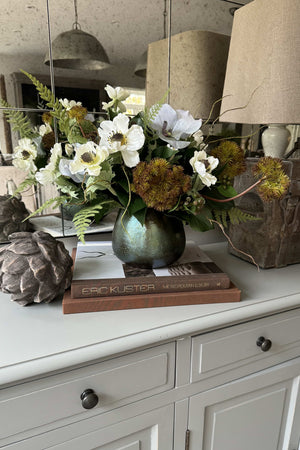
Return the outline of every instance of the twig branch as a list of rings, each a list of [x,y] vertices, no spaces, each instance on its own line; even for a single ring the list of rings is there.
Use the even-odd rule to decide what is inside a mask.
[[[206,199],[211,200],[215,202],[221,203],[225,203],[236,199],[244,195],[258,185],[264,180],[266,179],[266,176],[264,176],[252,185],[245,190],[233,197],[228,198],[224,199],[219,199],[208,196],[202,194],[202,196]]]
[[[220,228],[223,234],[228,241],[228,242],[235,251],[244,255],[248,257],[257,268],[258,271],[261,271],[260,270],[259,266],[251,255],[241,250],[240,250],[234,246],[230,238],[225,231],[223,225],[217,221],[212,219],[209,219],[209,221],[217,224]]]

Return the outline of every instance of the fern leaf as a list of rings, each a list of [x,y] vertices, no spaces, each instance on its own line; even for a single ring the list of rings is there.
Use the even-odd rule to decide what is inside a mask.
[[[51,206],[52,206],[52,209],[54,209],[65,203],[69,198],[70,197],[64,196],[59,196],[48,200],[41,205],[41,207],[36,210],[28,216],[25,220],[27,220],[36,215],[40,213],[45,209]]]
[[[52,91],[48,87],[43,85],[37,78],[27,72],[22,70],[22,71],[32,82],[38,91],[41,98],[46,101],[47,107],[52,108],[51,115],[59,121],[60,131],[67,135],[68,133],[68,116],[66,111],[64,107],[54,95]]]
[[[36,178],[27,178],[22,182],[21,182],[15,191],[14,191],[12,196],[15,197],[19,194],[20,194],[27,189],[32,186],[36,185],[37,183],[38,182],[34,179]]]
[[[82,209],[74,215],[73,221],[76,231],[77,235],[81,242],[85,243],[84,236],[84,234],[98,212],[103,208],[102,204],[98,204],[96,205],[87,207]]]
[[[12,130],[20,132],[20,137],[23,138],[27,137],[31,139],[38,136],[38,133],[32,132],[32,125],[29,119],[23,112],[15,110],[9,103],[2,99],[0,99],[0,106],[7,108],[13,108],[3,111],[7,119],[12,125]]]
[[[254,216],[241,210],[241,209],[237,207],[233,207],[227,210],[223,209],[224,210],[214,210],[213,213],[216,221],[221,224],[225,228],[227,227],[228,223],[229,222],[234,225],[241,224],[239,223],[244,223],[251,220],[260,220],[260,218]]]
[[[261,218],[254,216],[251,214],[241,210],[240,208],[234,207],[228,210],[229,219],[232,224],[238,224],[243,223],[249,221],[257,220],[261,220]]]
[[[143,117],[145,129],[147,129],[150,125],[150,124],[155,118],[159,112],[167,97],[169,90],[164,94],[164,95],[161,100],[150,108],[150,109],[146,107],[144,111],[144,115]]]

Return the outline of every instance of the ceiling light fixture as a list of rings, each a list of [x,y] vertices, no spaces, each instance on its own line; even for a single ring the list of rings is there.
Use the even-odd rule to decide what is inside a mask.
[[[82,70],[100,70],[109,67],[110,65],[108,57],[104,49],[98,40],[93,36],[81,30],[81,26],[78,22],[77,4],[77,0],[74,0],[75,21],[72,30],[60,34],[52,41],[52,54],[53,66],[62,68]],[[44,64],[50,65],[50,57],[48,52],[45,58]]]

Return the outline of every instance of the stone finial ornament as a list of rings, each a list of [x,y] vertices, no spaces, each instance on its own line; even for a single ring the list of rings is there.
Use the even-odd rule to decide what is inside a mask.
[[[15,197],[12,198],[10,195],[2,195],[0,198],[0,242],[7,242],[9,235],[15,232],[29,231],[31,229],[31,225],[29,221],[23,221],[29,214],[23,202],[19,199]]]
[[[16,302],[23,306],[33,303],[39,303],[43,302],[48,303],[70,286],[72,275],[71,268],[73,263],[71,258],[63,243],[54,239],[50,234],[42,231],[37,231],[33,233],[27,232],[20,232],[14,233],[9,236],[11,243],[0,249],[0,287],[3,292],[11,294],[11,300]]]

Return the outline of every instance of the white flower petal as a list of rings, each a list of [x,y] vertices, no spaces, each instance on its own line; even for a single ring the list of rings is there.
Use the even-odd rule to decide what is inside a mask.
[[[216,183],[217,179],[216,177],[207,172],[206,173],[206,174],[202,176],[199,175],[201,180],[203,183],[204,184],[209,187],[214,184]]]
[[[214,170],[218,165],[219,163],[219,159],[212,156],[209,156],[207,159],[209,163],[210,169],[210,171]]]
[[[140,161],[139,154],[137,151],[129,151],[123,150],[125,151],[121,151],[122,157],[124,162],[127,167],[131,168],[136,166],[139,162]]]
[[[188,141],[183,141],[177,140],[171,137],[169,138],[166,137],[161,134],[159,134],[159,136],[162,140],[166,142],[170,145],[175,149],[181,149],[186,147],[191,143]]]
[[[104,89],[105,89],[109,97],[110,98],[112,99],[116,98],[116,93],[115,89],[111,86],[107,84]]]
[[[71,160],[64,158],[62,158],[59,163],[59,170],[62,176],[70,177],[74,182],[80,183],[83,181],[84,177],[84,171],[80,172],[79,172],[76,174],[72,174],[69,167],[71,162]]]
[[[125,113],[127,108],[126,109],[126,105],[121,102],[118,102],[118,109],[119,109],[121,113]]]
[[[116,131],[116,129],[114,124],[112,121],[104,120],[106,121],[102,121],[99,128],[98,127],[98,132],[100,137],[107,135]]]
[[[126,146],[129,151],[141,149],[144,144],[145,140],[145,138],[142,127],[138,125],[132,125],[130,129],[128,130],[127,139],[127,144]]]
[[[128,91],[127,92],[124,88],[118,87],[115,88],[116,93],[116,97],[119,101],[123,101],[127,99],[129,96],[130,95]]]
[[[128,131],[129,117],[121,113],[120,113],[113,119],[113,123],[118,133],[123,133],[121,134],[126,135]]]
[[[175,110],[169,105],[167,104],[163,104],[158,113],[155,117],[153,121],[150,122],[152,128],[157,131],[162,129],[164,125],[165,122],[167,122],[167,130],[172,129],[175,124],[177,119],[177,115]],[[151,115],[151,110],[153,107],[149,110]]]
[[[188,111],[178,110],[177,109],[178,119],[176,123],[173,128],[172,133],[173,136],[178,138],[183,137],[188,137],[194,133],[195,132],[199,130],[202,124],[202,120],[201,119],[197,120],[196,121]]]

